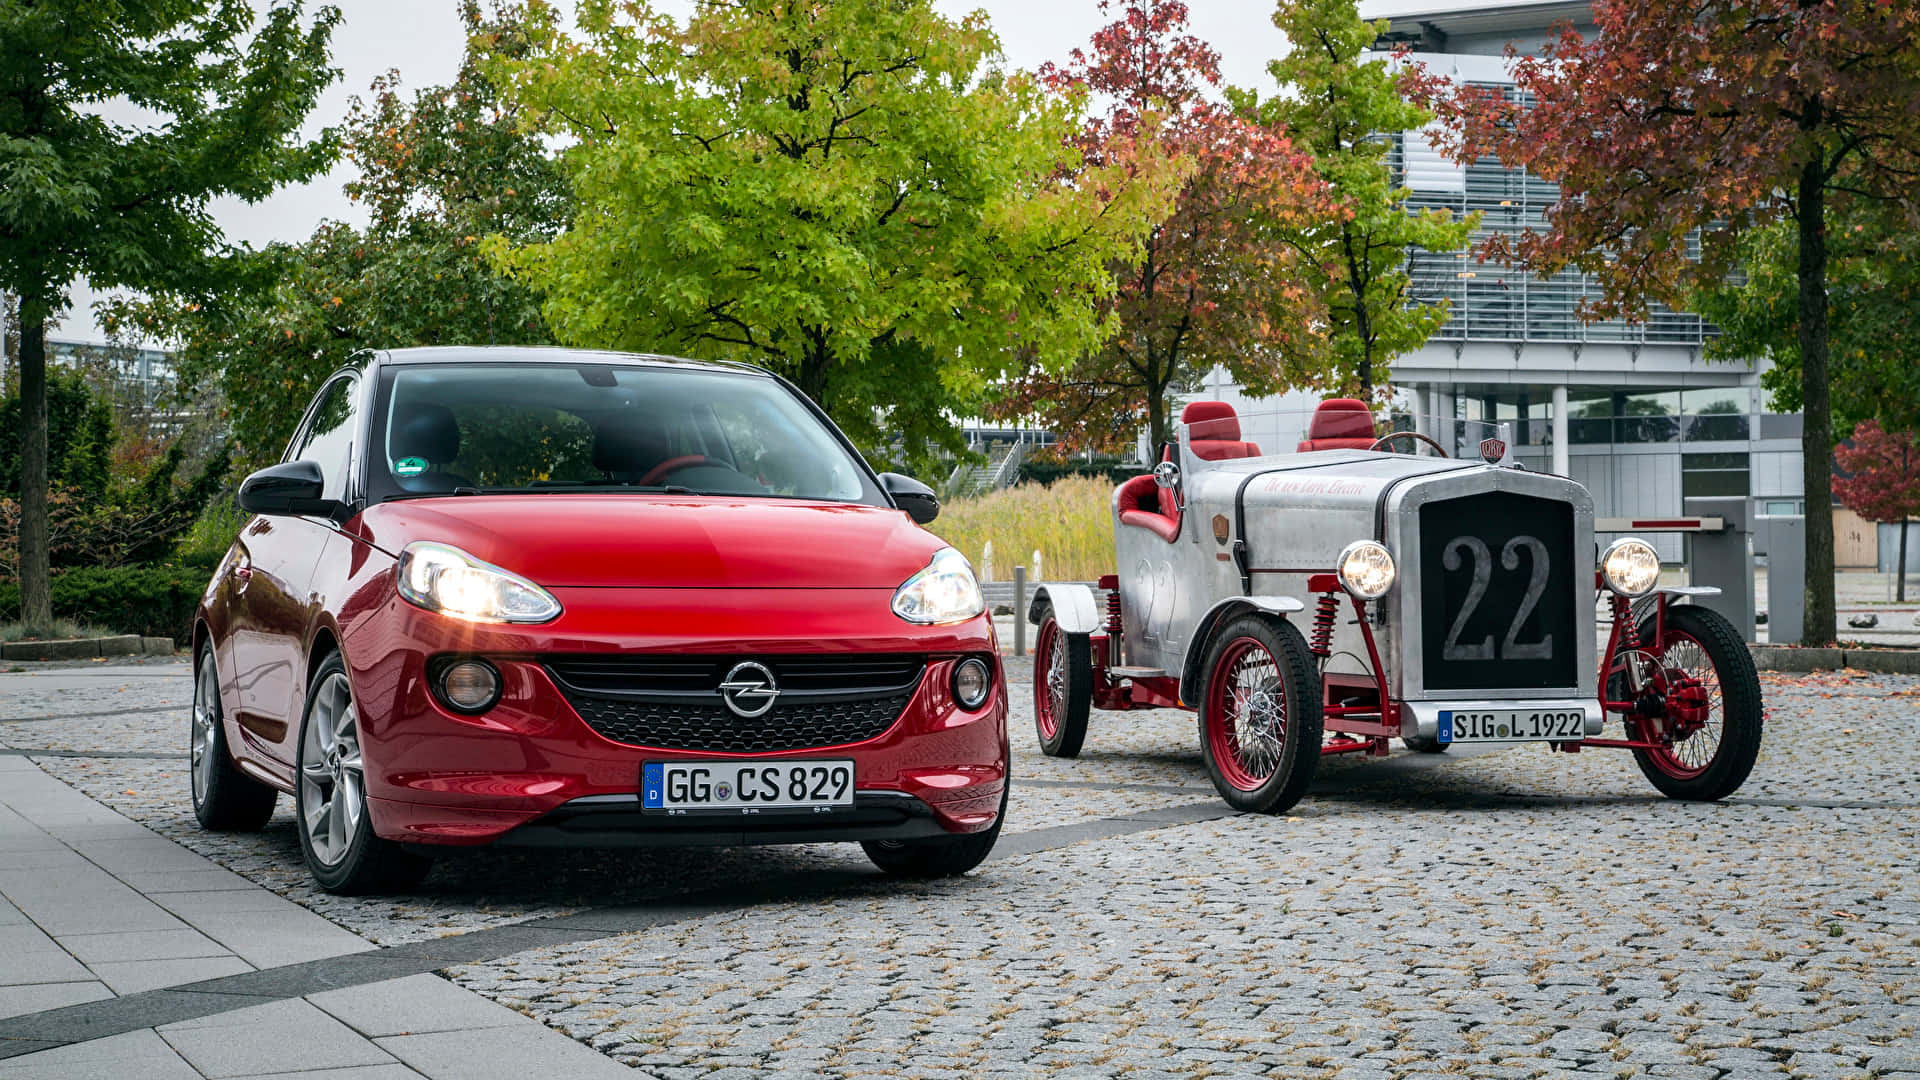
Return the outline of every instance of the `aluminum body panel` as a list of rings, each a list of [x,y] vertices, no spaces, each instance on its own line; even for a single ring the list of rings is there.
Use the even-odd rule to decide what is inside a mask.
[[[1208,461],[1192,455],[1187,427],[1178,424],[1181,520],[1178,536],[1170,544],[1148,529],[1120,524],[1118,491],[1113,506],[1127,664],[1184,671],[1203,647],[1204,615],[1223,601],[1238,596],[1298,598],[1314,606],[1306,583],[1311,574],[1334,572],[1342,548],[1364,537],[1383,543],[1395,558],[1399,578],[1386,597],[1367,606],[1392,698],[1403,701],[1543,701],[1593,696],[1595,648],[1591,633],[1574,633],[1575,677],[1567,686],[1426,691],[1420,618],[1420,508],[1428,503],[1490,492],[1507,492],[1568,503],[1574,520],[1572,551],[1554,557],[1572,559],[1571,600],[1576,611],[1592,610],[1593,502],[1583,486],[1566,478],[1467,461],[1348,449]],[[1328,673],[1371,674],[1366,644],[1349,600],[1341,596],[1329,659],[1321,667]],[[1248,580],[1234,556],[1241,544]]]

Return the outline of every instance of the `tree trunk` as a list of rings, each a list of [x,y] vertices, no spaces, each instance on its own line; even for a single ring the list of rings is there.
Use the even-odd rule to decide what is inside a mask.
[[[1832,427],[1829,376],[1828,302],[1826,280],[1828,257],[1824,218],[1824,161],[1817,156],[1803,167],[1797,193],[1798,261],[1798,341],[1801,357],[1804,416],[1802,441],[1806,539],[1803,643],[1827,644],[1837,639],[1832,501]]]
[[[22,620],[28,635],[48,635],[52,631],[48,512],[48,427],[45,360],[45,317],[34,317],[22,324],[20,342],[20,387],[23,416],[21,458],[21,512],[18,538]]]
[[[1147,389],[1147,398],[1150,442],[1148,447],[1149,467],[1157,462],[1162,445],[1169,441],[1169,426],[1166,411],[1165,386],[1149,385]]]
[[[1908,550],[1908,519],[1903,517],[1900,522],[1900,536],[1898,548],[1898,558],[1896,564],[1896,602],[1904,603],[1906,599],[1906,570]]]

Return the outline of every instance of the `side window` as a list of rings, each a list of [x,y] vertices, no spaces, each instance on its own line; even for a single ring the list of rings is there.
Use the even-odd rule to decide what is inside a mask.
[[[348,476],[354,439],[358,430],[358,380],[346,375],[336,379],[323,389],[311,419],[310,425],[293,460],[311,460],[320,466],[324,478],[323,497],[344,500],[349,490]]]

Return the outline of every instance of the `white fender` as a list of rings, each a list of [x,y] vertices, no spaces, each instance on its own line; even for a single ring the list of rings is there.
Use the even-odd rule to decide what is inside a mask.
[[[1062,632],[1070,634],[1090,634],[1101,628],[1103,623],[1093,590],[1085,585],[1069,583],[1040,584],[1025,616],[1030,623],[1039,623],[1041,604],[1051,601],[1055,619]]]
[[[1179,695],[1183,702],[1197,702],[1201,691],[1200,682],[1203,677],[1200,669],[1210,648],[1210,641],[1214,628],[1242,614],[1257,611],[1280,616],[1304,610],[1304,602],[1291,596],[1242,596],[1228,598],[1215,603],[1200,619],[1190,639],[1191,646],[1184,659]]]

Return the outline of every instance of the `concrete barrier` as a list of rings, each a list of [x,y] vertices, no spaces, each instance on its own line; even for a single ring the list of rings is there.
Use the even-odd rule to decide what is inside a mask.
[[[98,638],[28,641],[0,643],[0,659],[42,661],[91,659],[108,656],[143,655],[170,655],[175,651],[172,639],[165,637],[130,635],[116,635]]]
[[[1756,665],[1759,669],[1787,672],[1805,672],[1846,669],[1895,674],[1920,674],[1920,650],[1833,648],[1798,648],[1764,645],[1751,645]]]

